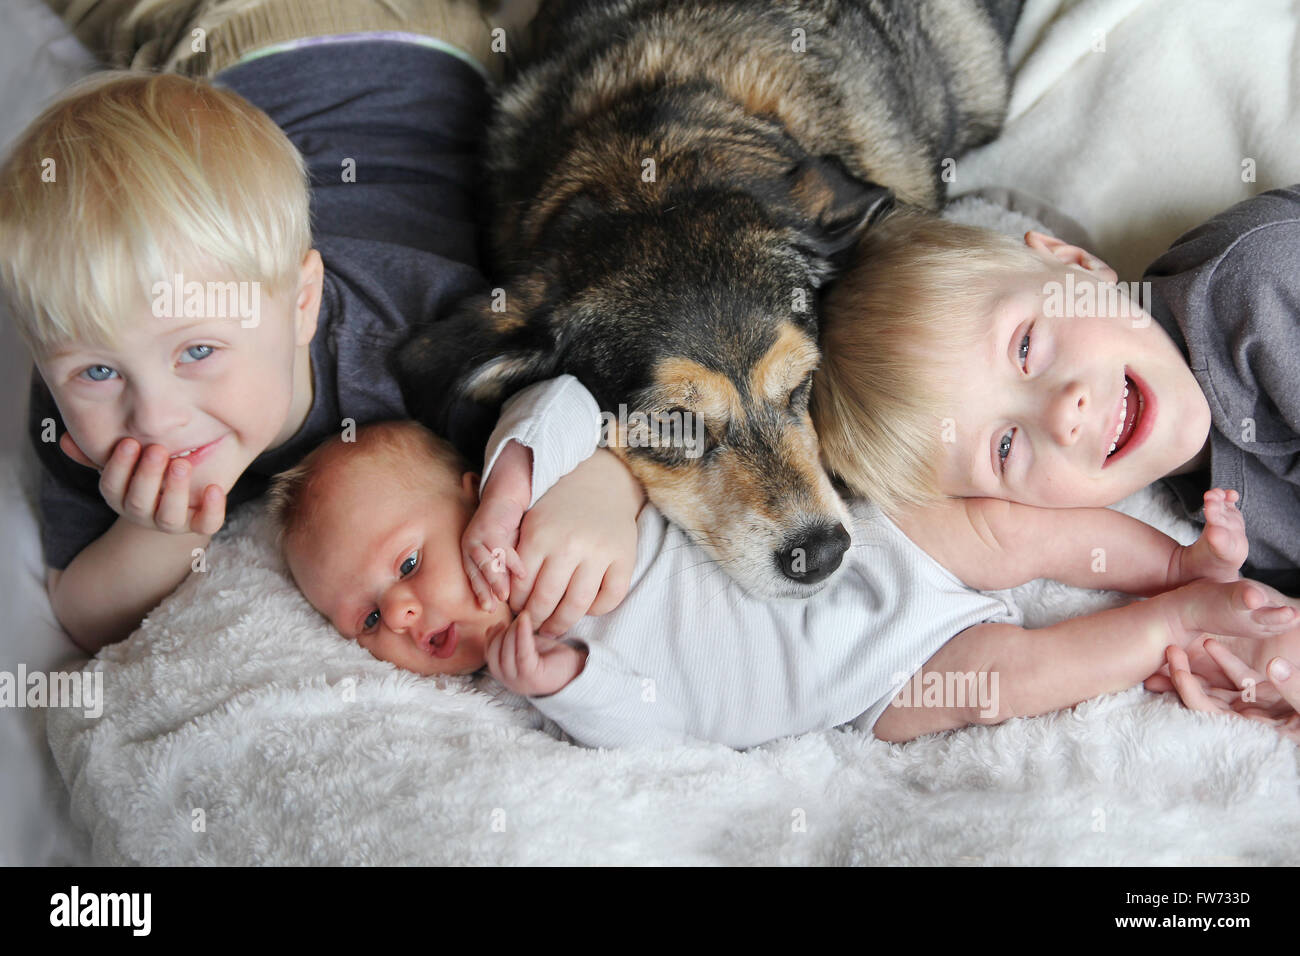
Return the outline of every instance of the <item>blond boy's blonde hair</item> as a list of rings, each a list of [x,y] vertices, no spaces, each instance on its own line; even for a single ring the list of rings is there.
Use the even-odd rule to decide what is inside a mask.
[[[209,281],[225,278],[258,283],[272,295],[295,280],[310,246],[309,191],[304,161],[292,143],[267,115],[234,93],[202,81],[169,74],[112,71],[93,75],[72,87],[27,128],[0,171],[0,283],[5,287],[20,334],[36,357],[67,343],[115,346],[120,327],[150,310],[156,282],[171,283],[176,272]]]
[[[981,373],[970,350],[988,332],[998,276],[1043,267],[1043,262],[1021,239],[911,211],[900,211],[872,227],[859,242],[852,265],[829,289],[822,305],[821,343],[824,356],[814,379],[810,410],[829,471],[843,480],[853,494],[875,501],[887,514],[908,506],[934,504],[946,497],[938,484],[947,416],[952,414],[948,399],[952,385],[962,377]]]
[[[327,470],[355,455],[385,458],[391,466],[385,476],[403,487],[450,491],[457,487],[460,478],[469,468],[468,463],[452,444],[414,420],[373,422],[357,429],[350,442],[341,435],[330,438],[312,450],[296,465],[274,476],[267,492],[268,516],[276,533],[279,547],[283,548],[288,539],[309,527],[316,519],[316,504],[321,481]],[[376,489],[376,494],[382,496],[384,489]]]

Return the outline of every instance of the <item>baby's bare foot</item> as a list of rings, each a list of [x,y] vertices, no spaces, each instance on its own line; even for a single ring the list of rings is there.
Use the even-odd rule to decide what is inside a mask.
[[[1204,496],[1205,527],[1199,539],[1191,545],[1184,548],[1181,557],[1182,580],[1186,582],[1202,578],[1223,582],[1238,580],[1240,569],[1248,555],[1248,543],[1244,528],[1244,518],[1234,503],[1240,498],[1236,491],[1215,488],[1206,492]]]

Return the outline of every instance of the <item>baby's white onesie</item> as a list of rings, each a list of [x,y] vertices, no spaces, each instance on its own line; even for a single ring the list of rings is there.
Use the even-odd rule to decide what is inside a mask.
[[[627,596],[616,609],[600,617],[584,617],[564,638],[589,652],[583,671],[558,693],[526,700],[579,743],[589,746],[670,745],[694,738],[744,749],[781,737],[850,723],[869,732],[892,698],[941,646],[967,627],[987,621],[1021,624],[1020,611],[1004,592],[986,593],[968,588],[910,540],[876,506],[861,500],[850,502],[852,544],[836,581],[809,599],[761,599],[748,595],[675,525],[648,502],[639,516],[636,561]],[[503,445],[513,437],[534,450],[533,501],[597,447],[601,415],[593,397],[575,378],[567,375],[526,388],[508,402],[485,454],[484,481]]]

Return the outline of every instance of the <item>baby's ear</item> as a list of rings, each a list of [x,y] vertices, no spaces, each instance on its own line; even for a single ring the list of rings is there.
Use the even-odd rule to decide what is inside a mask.
[[[473,471],[467,471],[462,474],[461,483],[461,490],[469,496],[473,501],[477,503],[480,478],[480,474]]]
[[[1083,249],[1041,232],[1031,230],[1026,233],[1024,239],[1026,245],[1030,248],[1050,256],[1064,264],[1081,268],[1095,275],[1106,282],[1115,282],[1118,278],[1117,273],[1102,260]]]

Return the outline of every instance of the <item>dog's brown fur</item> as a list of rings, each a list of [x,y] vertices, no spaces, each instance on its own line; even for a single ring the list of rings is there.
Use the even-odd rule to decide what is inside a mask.
[[[703,419],[708,450],[694,458],[681,447],[639,447],[624,428],[611,447],[646,486],[651,501],[708,549],[734,578],[756,594],[807,596],[831,579],[848,545],[847,512],[822,468],[806,401],[810,376],[817,363],[817,292],[842,264],[859,234],[895,200],[933,210],[943,195],[942,162],[996,133],[1008,93],[1003,48],[1021,0],[688,0],[573,0],[544,5],[537,26],[537,58],[502,96],[489,130],[485,153],[495,214],[492,238],[499,290],[467,301],[451,319],[421,327],[398,358],[411,409],[474,454],[500,401],[526,383],[568,372],[582,380],[605,411],[662,416],[683,412]],[[448,377],[455,385],[440,395],[433,384]]]

